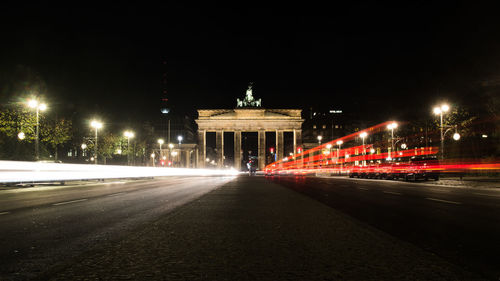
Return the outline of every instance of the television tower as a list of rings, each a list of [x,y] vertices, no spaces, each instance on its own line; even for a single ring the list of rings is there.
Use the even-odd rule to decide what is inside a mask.
[[[165,59],[163,59],[162,62],[163,67],[163,71],[161,81],[162,86],[161,105],[161,113],[167,117],[167,143],[170,143],[170,119],[168,115],[170,113],[170,109],[168,106],[167,85],[167,70],[166,65],[167,63]]]

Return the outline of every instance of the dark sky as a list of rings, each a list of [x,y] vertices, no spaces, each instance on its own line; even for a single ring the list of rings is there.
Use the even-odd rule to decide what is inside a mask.
[[[117,6],[108,8],[42,9],[1,9],[0,72],[4,83],[16,69],[22,66],[35,72],[47,83],[47,92],[43,94],[55,107],[84,114],[102,114],[114,120],[157,119],[162,95],[162,75],[166,73],[167,97],[174,112],[191,112],[197,108],[234,108],[236,98],[244,96],[249,81],[254,81],[254,96],[263,100],[264,106],[274,108],[305,108],[312,106],[343,108],[385,118],[407,116],[428,111],[433,104],[443,99],[464,102],[469,85],[498,71],[500,59],[500,20],[496,8],[476,2],[438,1],[382,4],[371,1],[364,2],[346,1],[350,4],[319,5],[226,7],[204,6]]]

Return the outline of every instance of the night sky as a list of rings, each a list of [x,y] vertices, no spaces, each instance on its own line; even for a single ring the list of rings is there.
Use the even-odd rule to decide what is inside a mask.
[[[101,115],[110,120],[152,120],[159,117],[161,97],[167,97],[173,113],[192,112],[197,108],[233,108],[236,98],[242,98],[250,81],[254,81],[254,97],[263,99],[263,106],[271,108],[304,108],[321,106],[361,112],[374,118],[410,118],[422,113],[430,113],[431,106],[442,100],[467,103],[470,85],[499,72],[500,52],[500,20],[496,7],[470,2],[442,2],[385,4],[349,1],[349,4],[326,6],[260,6],[216,7],[211,5],[128,7],[61,9],[1,9],[0,14],[1,31],[0,66],[2,96],[12,98],[13,93],[5,90],[4,85],[10,83],[19,69],[29,70],[37,74],[48,85],[43,97],[62,112],[77,112],[82,115]],[[167,94],[163,94],[162,78],[165,73]]]

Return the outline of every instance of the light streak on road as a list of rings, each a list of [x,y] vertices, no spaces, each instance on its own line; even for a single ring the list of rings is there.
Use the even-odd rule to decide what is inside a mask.
[[[389,147],[383,142],[367,143],[366,135],[384,134],[386,126],[393,121],[388,121],[358,132],[330,141],[308,150],[290,156],[265,166],[265,174],[270,175],[301,175],[321,173],[339,174],[380,178],[385,177],[390,178],[410,176],[420,176],[425,173],[430,175],[449,174],[481,173],[500,172],[500,159],[485,160],[481,159],[456,159],[438,160],[437,156],[440,151],[438,147],[429,146],[423,147],[414,144],[412,149],[405,143],[400,150],[391,151]],[[361,138],[363,144],[359,146],[359,141],[355,138]]]
[[[74,200],[62,202],[51,204],[55,206],[56,206],[69,204],[81,202],[89,200],[85,198],[82,199]]]
[[[433,201],[445,203],[454,204],[459,205],[463,203],[459,202],[445,200],[433,198],[425,198],[432,201]]]
[[[103,165],[70,164],[29,162],[19,161],[0,161],[0,183],[20,183],[41,182],[62,181],[119,178],[142,178],[153,177],[176,176],[233,176],[240,173],[233,169],[200,169],[178,168],[149,167]]]

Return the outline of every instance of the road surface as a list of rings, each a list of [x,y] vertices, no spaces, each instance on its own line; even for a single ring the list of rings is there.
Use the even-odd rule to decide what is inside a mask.
[[[0,255],[2,259],[0,266],[0,280],[25,280],[36,276],[48,268],[73,257],[98,244],[125,237],[130,230],[152,222],[159,217],[171,211],[176,207],[191,201],[233,179],[235,177],[173,177],[163,179],[128,181],[113,181],[106,183],[66,186],[39,186],[32,188],[20,188],[0,191]]]
[[[311,197],[331,207],[405,241],[412,243],[466,269],[497,280],[500,276],[500,188],[459,187],[441,186],[423,182],[410,182],[366,179],[352,179],[340,177],[301,177],[285,176],[283,177],[267,177],[272,181]]]

